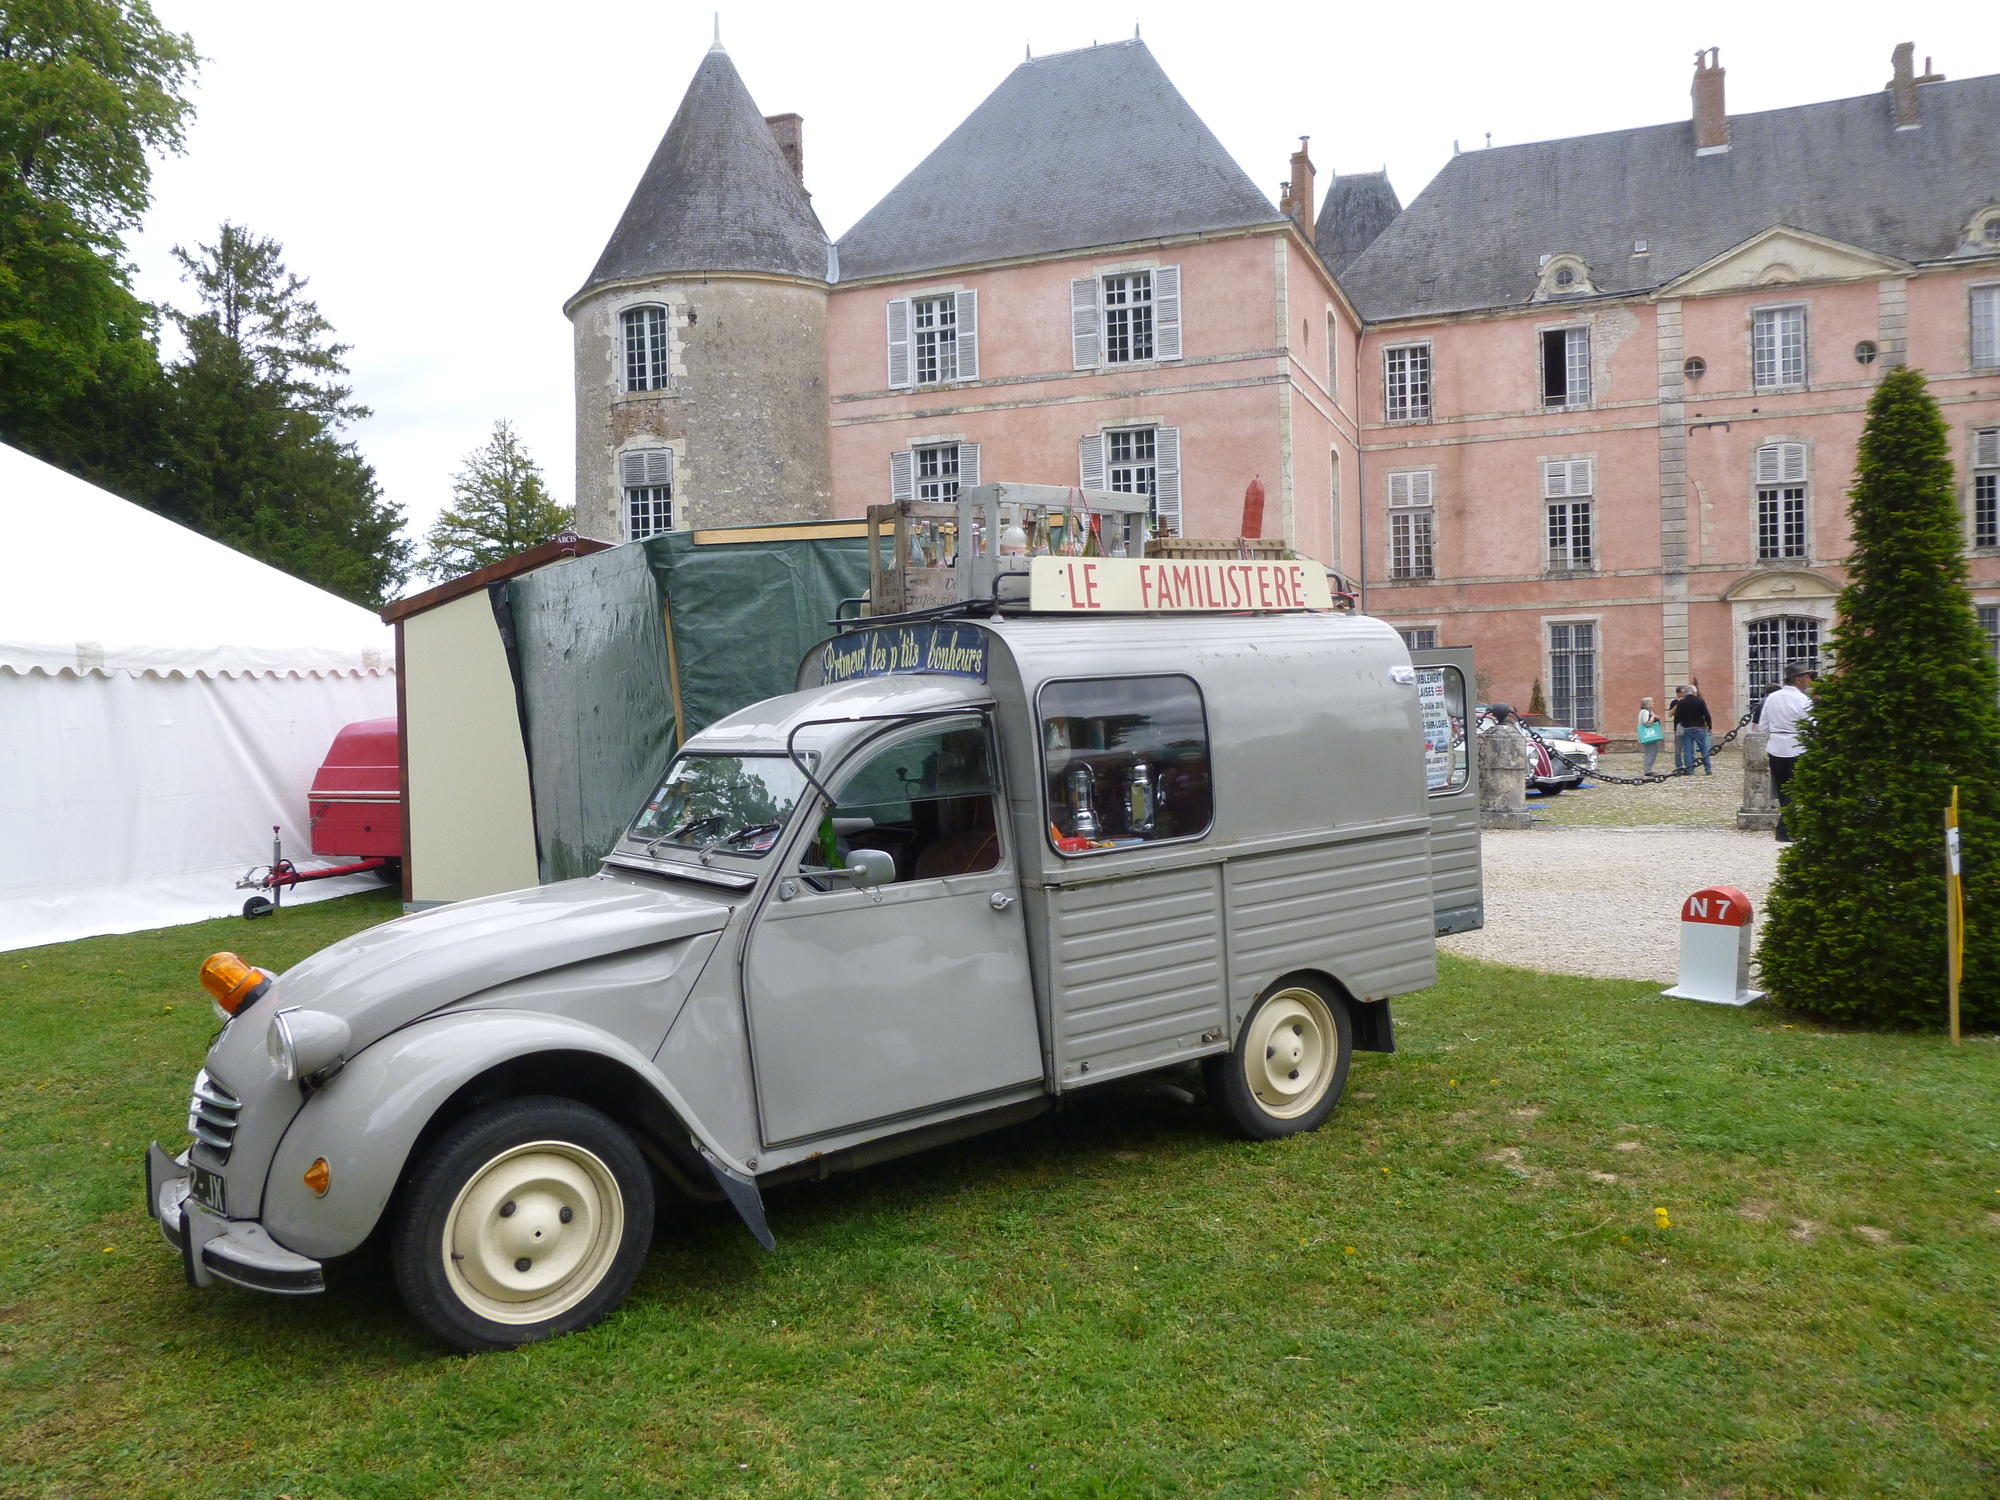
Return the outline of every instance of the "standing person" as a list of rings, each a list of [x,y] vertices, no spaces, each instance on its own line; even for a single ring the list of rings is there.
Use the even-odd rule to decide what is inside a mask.
[[[1784,685],[1767,696],[1760,705],[1757,723],[1769,733],[1768,752],[1772,789],[1781,809],[1775,832],[1777,842],[1792,842],[1792,836],[1786,826],[1783,810],[1790,805],[1786,788],[1804,748],[1798,734],[1811,713],[1811,692],[1816,673],[1806,662],[1790,662],[1783,667]]]
[[[1677,732],[1677,769],[1691,774],[1697,757],[1701,761],[1706,775],[1713,775],[1708,736],[1713,724],[1708,707],[1696,688],[1682,689],[1671,711]]]
[[[1637,721],[1637,740],[1643,752],[1644,759],[1642,775],[1652,776],[1661,744],[1665,737],[1665,731],[1660,719],[1653,711],[1651,697],[1642,698]]]

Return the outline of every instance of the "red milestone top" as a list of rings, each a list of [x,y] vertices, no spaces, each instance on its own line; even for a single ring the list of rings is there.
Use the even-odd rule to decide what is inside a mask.
[[[1751,902],[1741,891],[1728,886],[1714,886],[1695,892],[1685,900],[1682,911],[1682,922],[1740,927],[1749,924],[1752,914]]]

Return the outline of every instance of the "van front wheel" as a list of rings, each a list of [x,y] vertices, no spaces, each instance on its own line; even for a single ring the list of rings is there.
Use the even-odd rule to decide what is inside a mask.
[[[631,1287],[649,1247],[655,1215],[651,1172],[629,1135],[603,1113],[573,1100],[546,1096],[509,1100],[478,1111],[445,1132],[426,1152],[405,1192],[393,1230],[392,1263],[399,1291],[413,1316],[444,1343],[468,1353],[510,1347],[590,1327],[616,1307]]]
[[[1317,1129],[1337,1103],[1345,1083],[1352,1052],[1352,1028],[1345,1003],[1316,982],[1297,981],[1280,984],[1258,1001],[1239,1028],[1232,1052],[1203,1060],[1207,1092],[1229,1124],[1251,1139],[1274,1139]]]

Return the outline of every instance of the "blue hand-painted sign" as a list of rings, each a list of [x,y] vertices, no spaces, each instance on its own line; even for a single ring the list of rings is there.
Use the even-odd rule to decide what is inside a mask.
[[[822,657],[822,685],[889,675],[946,675],[986,682],[989,638],[979,627],[961,624],[926,624],[887,627],[850,632],[827,644]]]

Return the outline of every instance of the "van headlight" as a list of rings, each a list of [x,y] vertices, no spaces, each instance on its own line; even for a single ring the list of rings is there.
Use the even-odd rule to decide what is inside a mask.
[[[267,1036],[267,1050],[272,1061],[287,1082],[313,1078],[342,1064],[351,1039],[350,1027],[342,1018],[321,1011],[294,1008],[279,1011],[272,1017]]]

